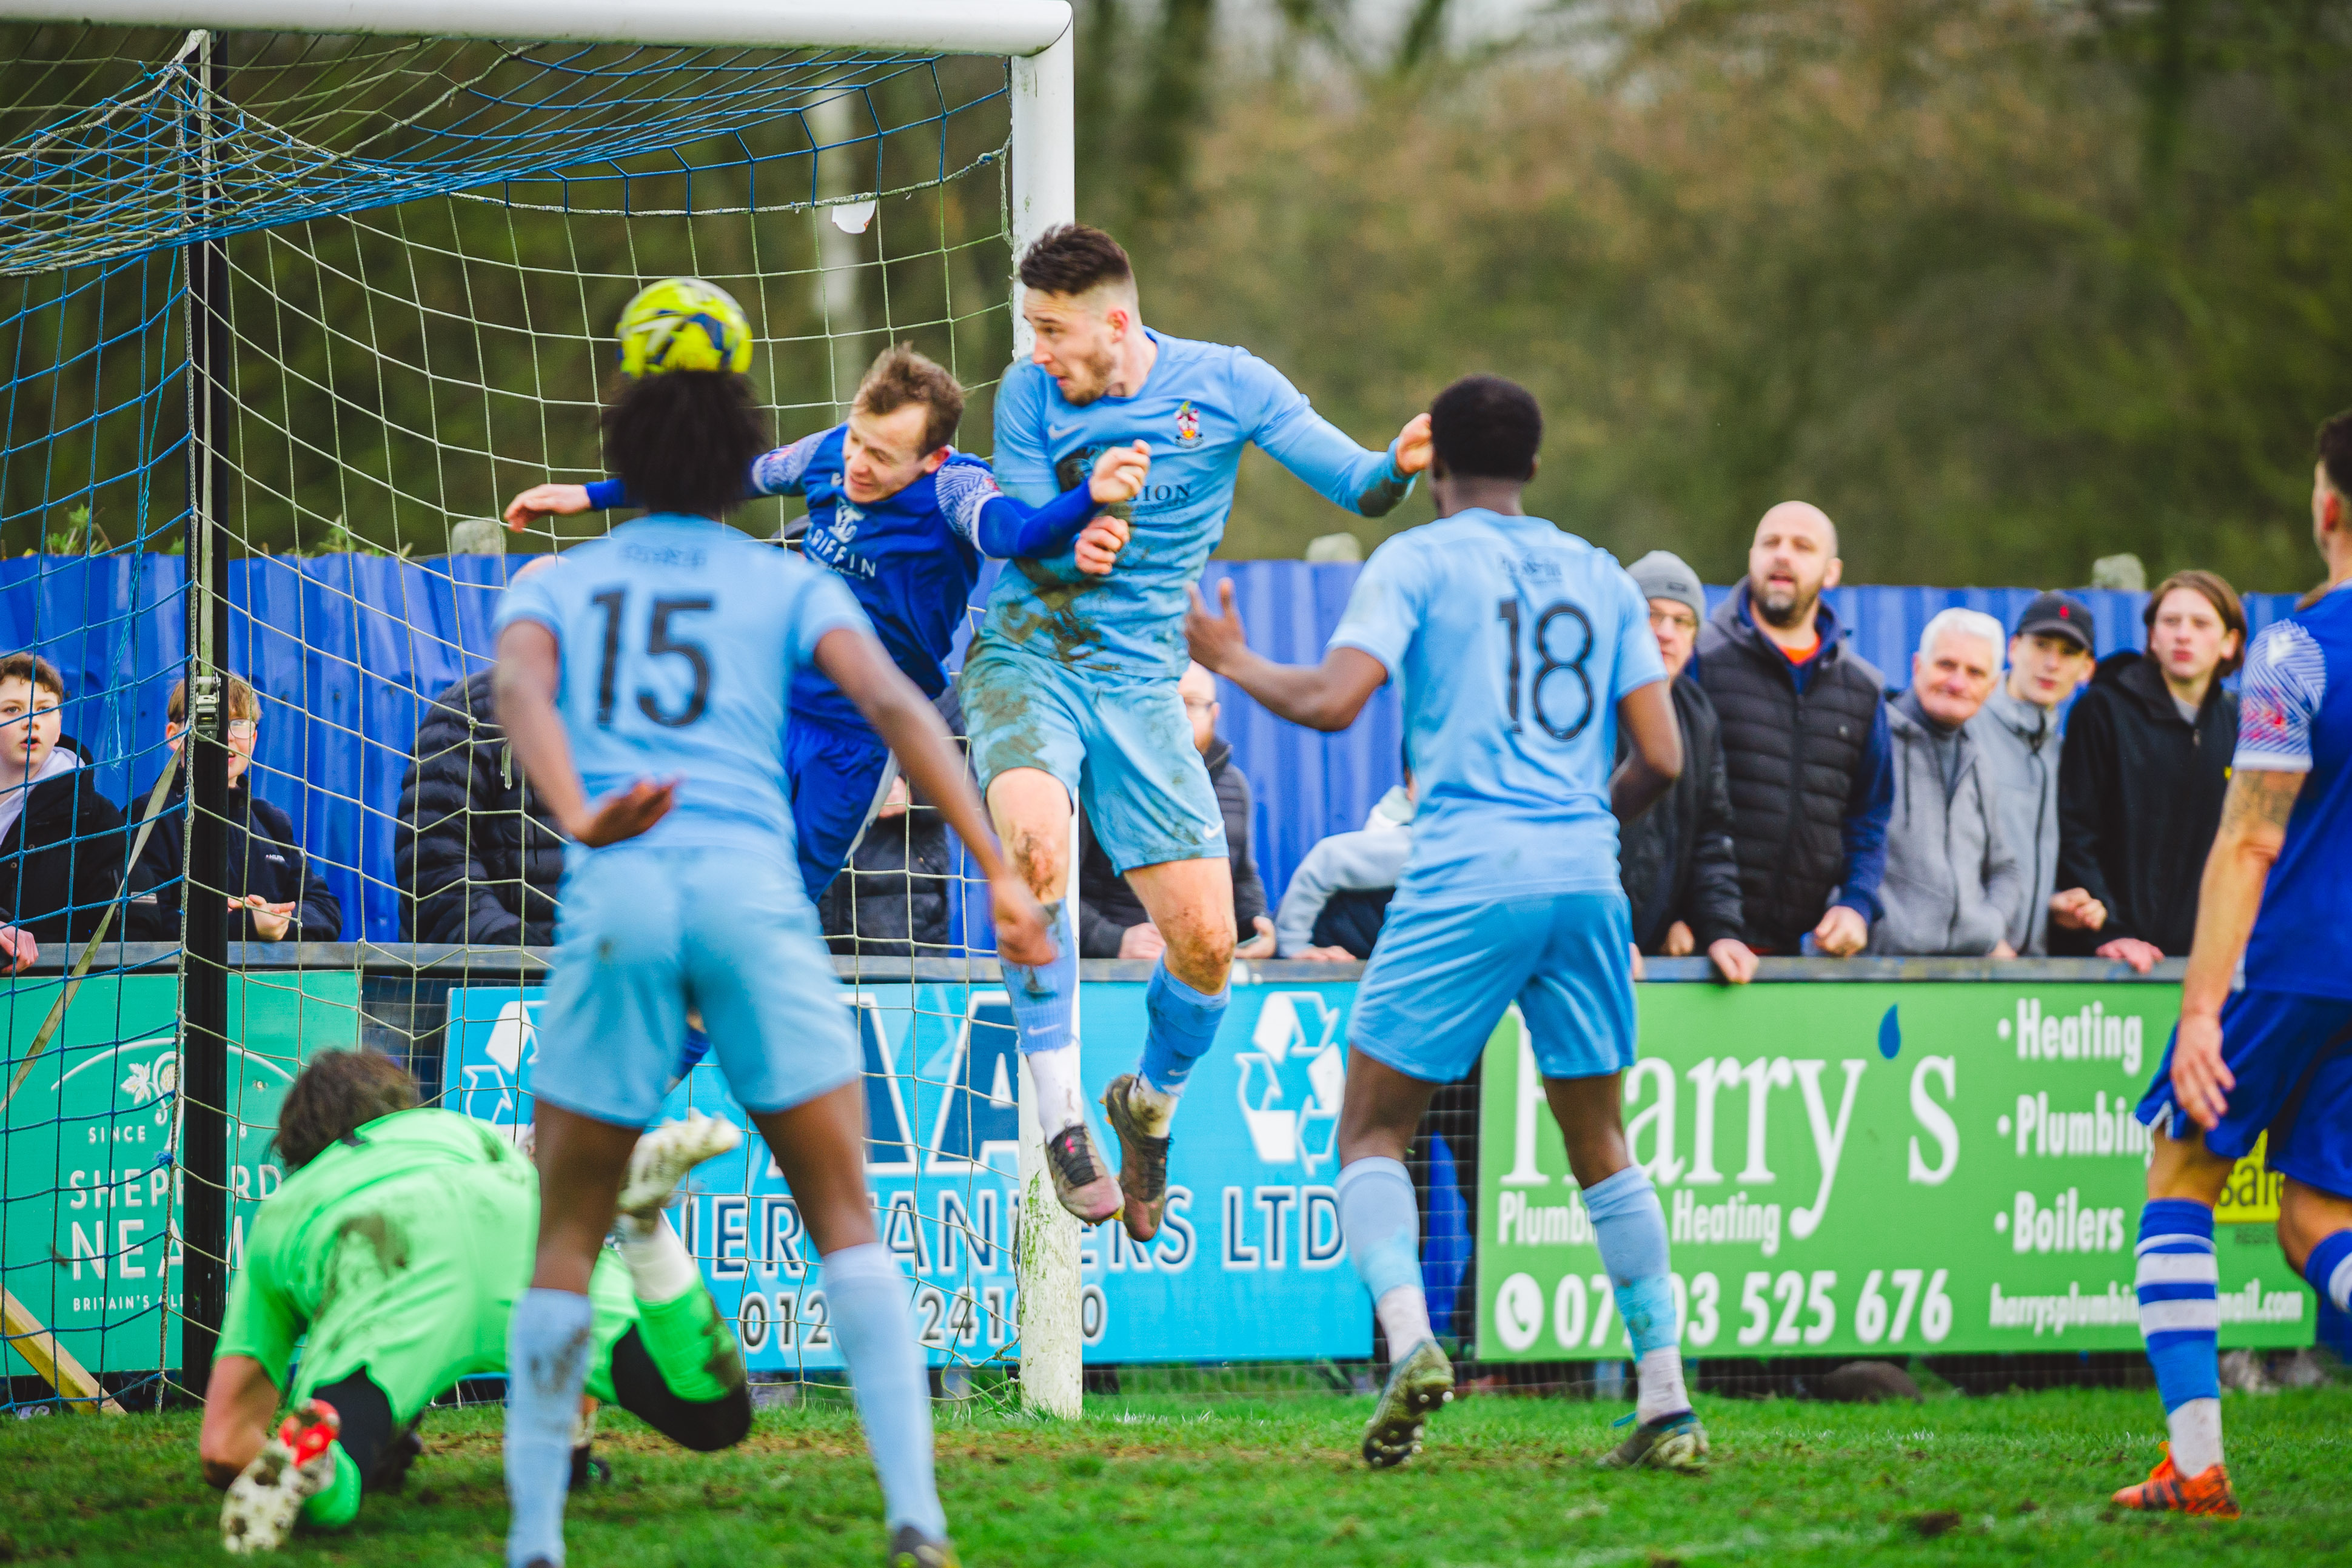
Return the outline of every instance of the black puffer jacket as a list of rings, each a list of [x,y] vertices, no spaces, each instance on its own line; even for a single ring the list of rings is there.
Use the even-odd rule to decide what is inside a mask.
[[[2193,728],[2181,715],[2155,662],[2129,651],[2104,660],[2068,715],[2060,770],[2060,841],[2057,888],[2084,887],[2105,906],[2108,920],[2097,933],[2068,930],[2053,922],[2049,932],[2052,952],[2081,955],[2121,936],[2147,941],[2171,957],[2188,954],[2193,936],[2203,868],[2218,827],[2237,736],[2240,704],[2215,681],[2209,689]]]
[[[541,946],[553,942],[555,896],[563,872],[564,845],[535,792],[529,790],[494,714],[489,669],[449,686],[433,701],[419,726],[410,765],[404,776],[394,835],[394,862],[400,887],[403,939],[420,942]]]
[[[240,899],[257,894],[268,902],[297,905],[280,941],[332,942],[341,939],[341,903],[300,850],[289,815],[248,788],[250,773],[231,784],[226,826],[227,892]],[[186,777],[183,772],[158,814],[149,838],[131,877],[127,921],[129,940],[177,942],[181,937],[183,879],[189,814]],[[228,941],[266,941],[248,910],[228,917]]]
[[[127,847],[122,812],[99,793],[93,770],[86,764],[30,785],[23,811],[0,841],[0,921],[26,931],[45,949],[43,957],[89,939],[109,904],[121,895]],[[86,757],[78,741],[61,736],[57,750]],[[117,925],[109,940],[121,934]]]
[[[920,804],[903,813],[877,817],[866,826],[845,873],[836,876],[818,902],[818,914],[831,951],[837,955],[871,958],[945,957],[950,932],[949,902],[951,887],[949,835],[943,816],[934,808]]]
[[[1689,924],[1700,952],[1717,940],[1739,937],[1742,928],[1739,870],[1733,846],[1733,819],[1718,721],[1710,700],[1686,675],[1673,681],[1671,691],[1684,750],[1684,769],[1666,795],[1621,832],[1621,876],[1632,907],[1632,927],[1636,945],[1647,954],[1661,952],[1668,928],[1677,920]],[[1621,731],[1619,752],[1622,757],[1628,743]]]
[[[1864,775],[1883,696],[1881,673],[1845,645],[1825,604],[1818,625],[1824,641],[1801,694],[1788,659],[1743,615],[1748,594],[1745,581],[1703,625],[1697,641],[1698,679],[1719,718],[1747,938],[1752,947],[1792,954],[1822,917],[1846,877],[1843,825],[1874,782]]]

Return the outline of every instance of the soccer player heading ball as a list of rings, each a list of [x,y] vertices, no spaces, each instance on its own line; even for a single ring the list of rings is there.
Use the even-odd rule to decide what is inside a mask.
[[[1436,521],[1390,538],[1368,561],[1319,667],[1278,666],[1250,651],[1227,584],[1213,616],[1194,589],[1185,627],[1193,657],[1292,721],[1331,731],[1347,727],[1381,684],[1397,682],[1420,802],[1412,850],[1350,1020],[1349,1062],[1339,1130],[1340,1219],[1348,1251],[1374,1298],[1393,1369],[1361,1444],[1372,1466],[1402,1465],[1418,1449],[1425,1416],[1453,1397],[1453,1369],[1432,1334],[1417,1254],[1418,1209],[1403,1160],[1434,1088],[1468,1072],[1508,1005],[1517,1003],[1637,1361],[1639,1426],[1603,1463],[1698,1470],[1708,1445],[1684,1388],[1664,1212],[1648,1175],[1631,1161],[1622,1121],[1622,1078],[1636,1056],[1630,916],[1618,869],[1618,830],[1666,792],[1683,766],[1679,729],[1643,593],[1608,553],[1522,510],[1521,490],[1536,471],[1542,420],[1533,396],[1507,380],[1475,375],[1444,389],[1429,413]],[[1632,743],[1624,764],[1612,768],[1621,724]]]
[[[1133,534],[1108,576],[1091,577],[1073,551],[1016,561],[999,579],[959,683],[974,761],[996,826],[1028,884],[1045,902],[1060,957],[1049,966],[1008,966],[1006,978],[1061,1203],[1089,1224],[1118,1215],[1137,1241],[1157,1234],[1165,1203],[1171,1123],[1193,1063],[1211,1048],[1225,1009],[1235,930],[1223,820],[1178,689],[1187,661],[1181,627],[1186,595],[1223,535],[1243,449],[1253,442],[1336,503],[1370,517],[1393,509],[1429,458],[1425,417],[1410,422],[1386,451],[1367,451],[1323,419],[1278,372],[1238,348],[1176,339],[1144,327],[1129,259],[1108,234],[1075,224],[1047,231],[1021,257],[1022,311],[1035,338],[1031,358],[1010,370],[995,399],[996,479],[1013,498],[1039,506],[1082,484],[1102,453],[1140,443],[1151,453],[1151,475],[1125,519]],[[1073,912],[1065,907],[1075,804],[1168,943],[1147,990],[1147,1033],[1137,1071],[1113,1079],[1104,1103],[1123,1153],[1117,1180],[1104,1169],[1087,1122],[1070,1016],[1077,970]]]
[[[1034,510],[1002,493],[986,462],[951,446],[966,394],[951,374],[906,343],[883,351],[862,379],[846,421],[762,454],[750,467],[745,494],[803,496],[809,511],[803,549],[807,559],[835,573],[869,620],[896,665],[929,698],[948,686],[947,659],[979,578],[982,557],[1047,559],[1067,551],[1080,574],[1107,575],[1128,537],[1127,525],[1107,510],[1137,496],[1151,464],[1139,446],[1114,447],[1099,455],[1087,481]],[[840,872],[888,792],[896,770],[887,747],[852,702],[821,670],[810,666],[794,673],[786,750],[795,842],[805,892],[815,900]],[[544,484],[516,495],[504,512],[509,528],[521,528],[541,517],[635,505],[624,481],[609,479],[592,485]],[[682,356],[717,359],[682,296],[674,313],[647,318],[624,343],[623,366],[638,374],[659,346],[668,365]]]
[[[2135,1271],[2142,1330],[2168,1417],[2168,1449],[2147,1480],[2113,1495],[2122,1507],[2236,1517],[2240,1510],[2223,1461],[2218,1366],[2219,1303],[2214,1209],[2235,1165],[2268,1131],[2267,1166],[2285,1176],[2276,1235],[2288,1260],[2338,1312],[2352,1303],[2352,411],[2322,426],[2311,502],[2315,541],[2327,566],[2327,584],[2253,640],[2244,667],[2238,745],[2220,829],[2207,860],[2177,1030],[2136,1113],[2154,1132]]]
[[[515,752],[575,850],[561,889],[558,950],[539,1025],[535,1132],[541,1183],[536,1266],[511,1319],[506,1446],[511,1568],[560,1567],[570,1425],[588,1368],[591,1279],[637,1133],[662,1105],[690,1007],[704,1017],[720,1068],[766,1139],[817,1248],[835,1326],[884,1490],[893,1563],[935,1567],[954,1562],[933,1479],[928,1387],[901,1271],[877,1238],[865,1176],[860,1052],[797,865],[784,755],[789,691],[796,670],[814,665],[855,706],[962,838],[991,885],[1001,950],[1011,963],[1048,965],[1055,956],[1037,902],[1004,865],[947,730],[921,692],[897,669],[837,576],[730,529],[719,520],[744,498],[744,475],[770,444],[743,375],[750,326],[724,292],[690,279],[649,288],[624,311],[620,337],[646,372],[623,388],[604,419],[607,463],[650,512],[510,586],[499,615],[498,714]]]

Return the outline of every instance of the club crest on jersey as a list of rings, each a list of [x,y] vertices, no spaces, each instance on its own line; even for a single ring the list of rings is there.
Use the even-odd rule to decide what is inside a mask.
[[[831,531],[845,543],[855,541],[865,514],[844,497],[835,503]]]
[[[1175,415],[1175,425],[1178,441],[1184,446],[1197,445],[1202,438],[1200,416],[1192,401],[1188,399],[1181,405]]]

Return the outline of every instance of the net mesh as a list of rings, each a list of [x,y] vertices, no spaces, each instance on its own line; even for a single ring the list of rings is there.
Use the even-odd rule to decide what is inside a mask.
[[[365,1044],[405,1062],[431,1101],[519,1131],[560,849],[519,782],[483,696],[498,592],[528,557],[603,531],[621,514],[554,517],[509,535],[493,520],[527,486],[602,478],[596,429],[620,305],[647,280],[693,273],[733,291],[755,325],[754,379],[782,440],[834,424],[876,352],[908,341],[955,372],[974,395],[965,431],[986,430],[988,385],[1009,354],[1005,62],[864,51],[694,49],[16,26],[0,29],[0,606],[6,650],[36,653],[59,672],[69,797],[10,752],[7,911],[40,951],[8,994],[7,1103],[0,1117],[9,1405],[52,1398],[55,1380],[152,1402],[182,1364],[181,992],[213,958],[184,947],[185,908],[200,898],[265,903],[229,913],[229,1268],[260,1201],[285,1178],[270,1142],[286,1084],[315,1052]],[[1013,1173],[999,1001],[963,981],[965,875],[933,811],[893,802],[827,912],[863,1020],[887,1238],[915,1264],[918,1328],[955,1393],[992,1386],[1011,1344]],[[194,510],[191,282],[200,242],[216,242],[226,270],[223,426],[214,438],[227,636],[231,768],[228,887],[187,871],[192,807],[170,743],[196,607],[185,554]],[[829,1377],[834,1355],[788,1194],[756,1151],[705,1168],[675,1217],[735,1319],[756,1377]],[[798,503],[765,500],[734,520],[759,536],[788,533]],[[705,1068],[680,1098],[744,1119]],[[22,707],[0,712],[7,736],[39,728]],[[947,1140],[966,1158],[917,1157]]]

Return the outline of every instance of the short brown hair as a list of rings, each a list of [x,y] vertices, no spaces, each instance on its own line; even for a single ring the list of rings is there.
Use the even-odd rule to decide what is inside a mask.
[[[2315,439],[2316,455],[2323,465],[2329,483],[2338,495],[2352,502],[2352,410],[2347,410],[2326,420],[2319,426]]]
[[[1106,285],[1132,285],[1135,278],[1128,254],[1109,235],[1090,226],[1073,223],[1047,229],[1029,247],[1019,261],[1019,278],[1024,288],[1067,295],[1079,295]]]
[[[333,1143],[352,1134],[358,1128],[381,1118],[416,1107],[420,1100],[417,1083],[403,1067],[380,1052],[362,1048],[323,1050],[292,1081],[279,1107],[279,1126],[273,1142],[289,1171],[302,1167]]]
[[[25,680],[37,689],[48,689],[62,702],[66,694],[62,678],[58,669],[44,658],[29,651],[21,651],[0,657],[0,681],[11,679]]]
[[[965,392],[951,373],[911,346],[901,342],[883,352],[867,370],[856,393],[855,407],[867,414],[882,417],[911,404],[921,404],[928,411],[923,448],[925,455],[951,443],[965,405]]]
[[[2244,659],[2248,625],[2241,597],[2235,589],[2217,574],[2199,568],[2176,572],[2162,581],[2149,595],[2143,611],[2144,627],[2152,633],[2153,624],[2166,597],[2178,589],[2198,593],[2210,604],[2227,629],[2237,634],[2237,651],[2224,658],[2215,672],[2223,678],[2235,673]]]
[[[255,689],[242,678],[231,675],[227,678],[227,717],[231,720],[257,720],[260,715],[260,703]],[[167,700],[167,721],[174,724],[184,724],[187,721],[186,683],[184,679],[174,684]]]

